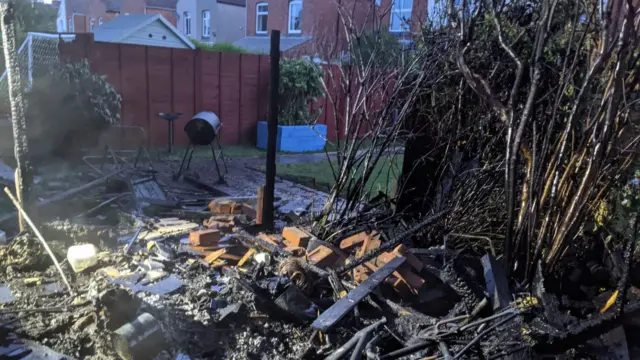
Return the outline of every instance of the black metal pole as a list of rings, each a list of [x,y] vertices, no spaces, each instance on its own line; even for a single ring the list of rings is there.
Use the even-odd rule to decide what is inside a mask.
[[[276,167],[276,146],[278,126],[279,79],[280,73],[279,63],[280,57],[280,31],[276,30],[272,30],[271,34],[270,49],[270,64],[271,68],[270,77],[269,105],[268,128],[268,136],[266,166],[266,182],[264,194],[263,219],[263,225],[272,229],[274,222],[274,199]]]

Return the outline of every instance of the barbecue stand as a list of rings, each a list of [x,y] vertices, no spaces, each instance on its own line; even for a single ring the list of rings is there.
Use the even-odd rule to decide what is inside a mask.
[[[222,184],[226,183],[222,175],[217,160],[216,152],[213,144],[216,143],[220,152],[220,157],[225,168],[225,173],[229,173],[227,167],[222,150],[219,139],[221,124],[220,119],[212,112],[205,111],[197,114],[185,125],[184,130],[187,136],[190,141],[181,163],[178,173],[173,176],[175,180],[179,179],[182,175],[183,171],[187,171],[189,167],[195,150],[195,146],[210,146],[213,158],[219,178],[218,183]],[[186,168],[184,166],[186,160]]]
[[[157,115],[166,120],[168,124],[168,153],[171,154],[172,152],[173,147],[174,143],[174,121],[181,117],[183,115],[180,113],[164,113],[162,112]]]

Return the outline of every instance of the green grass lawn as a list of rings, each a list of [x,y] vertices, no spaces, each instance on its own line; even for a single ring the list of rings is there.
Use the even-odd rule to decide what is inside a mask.
[[[323,191],[328,192],[334,184],[334,178],[330,163],[327,161],[318,162],[287,164],[277,164],[277,175],[282,178],[293,181],[312,188]],[[397,156],[392,158],[388,157],[381,160],[374,168],[373,173],[366,186],[370,195],[375,196],[380,191],[390,195],[392,194],[394,182],[401,172],[403,156]],[[362,170],[358,169],[352,176],[360,177],[362,173]],[[338,171],[337,166],[337,162],[332,162],[335,171]]]
[[[266,151],[252,146],[226,145],[222,146],[224,156],[230,158],[241,158],[262,157],[266,157]],[[166,147],[158,147],[149,152],[153,159],[159,156],[164,160],[180,160],[184,154],[186,147],[177,147],[173,149],[173,153],[169,156],[167,153]],[[207,158],[211,157],[210,147],[200,146],[195,149],[194,157],[199,158],[203,157]],[[336,151],[337,147],[337,143],[327,143],[325,150],[331,152]],[[370,141],[363,141],[361,148],[364,149],[370,147]],[[288,152],[278,152],[278,154],[293,154]],[[315,153],[325,152],[324,150],[315,152]],[[313,153],[313,152],[307,152],[304,154]],[[344,146],[344,142],[339,145]]]

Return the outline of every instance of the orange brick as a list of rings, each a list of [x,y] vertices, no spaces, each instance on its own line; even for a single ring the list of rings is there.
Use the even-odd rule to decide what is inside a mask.
[[[340,242],[340,249],[347,250],[359,245],[361,245],[366,239],[369,235],[364,232],[362,232],[351,236],[344,239]]]
[[[211,212],[215,214],[241,214],[241,208],[240,204],[236,203],[235,201],[222,199],[220,200],[212,200],[208,206]]]
[[[417,290],[424,284],[425,280],[418,275],[413,272],[413,268],[411,264],[406,262],[399,267],[397,271],[392,274],[402,282],[406,283],[406,285],[410,288],[412,293],[417,293]],[[381,267],[385,264],[390,261],[394,258],[400,256],[402,256],[394,251],[393,253],[387,252],[380,254],[375,260],[374,265],[377,267]],[[399,284],[400,283],[396,283],[395,287],[398,288]]]
[[[374,232],[365,238],[364,242],[362,243],[362,247],[357,251],[356,256],[357,257],[361,257],[367,253],[372,251],[376,249],[381,246],[381,241],[377,238],[378,234]]]
[[[344,259],[342,255],[323,245],[321,245],[306,255],[309,261],[313,263],[317,266],[322,268],[331,267],[335,265],[339,261]]]
[[[209,229],[207,230],[203,230],[197,231],[190,233],[189,239],[189,243],[193,246],[216,246],[221,237],[220,230]]]
[[[282,234],[285,244],[290,247],[302,247],[306,248],[311,237],[310,235],[303,231],[295,227],[285,227]]]

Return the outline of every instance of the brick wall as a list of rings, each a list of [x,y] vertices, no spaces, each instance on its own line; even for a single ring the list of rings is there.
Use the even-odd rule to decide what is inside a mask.
[[[288,22],[289,0],[247,0],[247,36],[261,36],[256,31],[256,7],[258,3],[267,3],[269,7],[267,28],[269,33],[273,30],[280,30],[284,36],[313,36],[312,46],[307,45],[305,51],[310,52],[325,50],[328,44],[335,45],[339,48],[344,48],[345,37],[338,11],[337,1],[346,12],[346,17],[355,22],[361,28],[376,28],[382,25],[389,26],[390,20],[390,10],[393,0],[381,0],[381,6],[372,8],[374,2],[370,0],[304,1],[301,16],[301,34],[288,34]],[[411,25],[411,31],[416,31],[420,29],[420,25],[426,20],[427,10],[427,0],[413,0],[413,5]]]
[[[97,29],[99,23],[99,19],[102,18],[104,24],[105,23],[115,17],[117,13],[108,11],[104,4],[101,0],[88,0],[85,9],[84,14],[80,15],[76,14],[74,17],[75,33],[85,33],[90,31],[90,22],[92,17],[94,20],[94,25]],[[128,14],[140,14],[149,13],[162,15],[174,25],[176,25],[175,11],[166,9],[146,8],[146,4],[145,0],[125,0],[122,4],[120,15]]]

